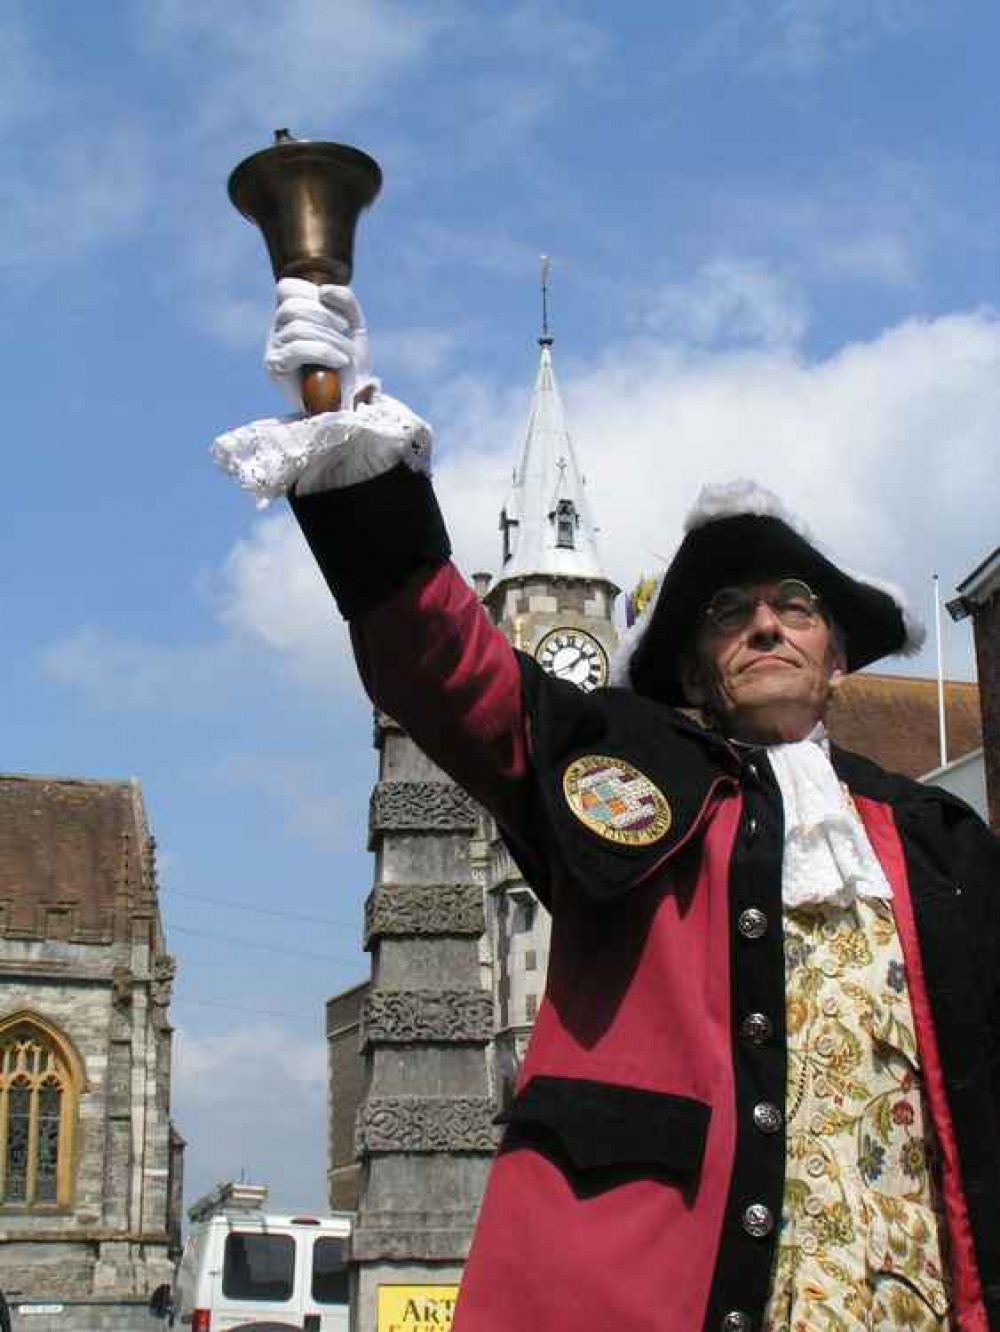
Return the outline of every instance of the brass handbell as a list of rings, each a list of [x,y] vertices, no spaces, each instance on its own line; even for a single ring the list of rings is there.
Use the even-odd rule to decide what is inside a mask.
[[[266,243],[275,279],[297,277],[317,283],[349,284],[352,276],[354,237],[358,216],[379,194],[383,175],[377,162],[359,149],[340,144],[295,139],[286,129],[276,131],[274,145],[243,160],[231,173],[228,184],[229,197],[237,210],[260,228]],[[338,409],[342,400],[338,373],[320,366],[306,366],[302,372],[303,407],[310,414]]]

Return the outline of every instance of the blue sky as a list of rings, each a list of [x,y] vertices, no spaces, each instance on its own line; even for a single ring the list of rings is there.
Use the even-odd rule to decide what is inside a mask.
[[[275,127],[360,145],[383,163],[385,190],[359,230],[355,283],[370,320],[375,373],[436,426],[439,485],[465,570],[496,564],[496,514],[523,426],[537,355],[537,255],[551,253],[556,367],[613,576],[626,587],[670,551],[699,484],[748,474],[775,488],[850,565],[894,578],[926,612],[935,570],[946,594],[996,545],[1000,399],[998,92],[999,11],[985,0],[711,0],[706,5],[525,3],[304,0],[109,0],[84,6],[8,0],[0,13],[0,265],[4,394],[4,768],[15,771],[140,778],[160,850],[163,911],[180,970],[176,991],[176,1119],[189,1140],[188,1198],[242,1168],[294,1207],[324,1205],[324,997],[365,975],[359,908],[371,881],[363,828],[373,767],[369,711],[353,681],[343,633],[280,505],[261,514],[207,460],[213,435],[283,406],[258,366],[273,295],[261,239],[227,204],[224,181],[235,162],[268,143]],[[969,627],[946,625],[946,667],[972,675]]]

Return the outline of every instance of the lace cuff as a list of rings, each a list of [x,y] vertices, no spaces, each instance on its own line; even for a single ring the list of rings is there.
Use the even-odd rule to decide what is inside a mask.
[[[294,484],[301,495],[353,486],[386,473],[401,463],[414,472],[429,475],[433,436],[430,426],[401,402],[378,393],[370,404],[361,403],[352,411],[337,411],[312,417],[292,416],[259,420],[217,437],[210,449],[214,462],[243,488],[255,494],[258,508],[265,508],[273,499],[287,494]]]

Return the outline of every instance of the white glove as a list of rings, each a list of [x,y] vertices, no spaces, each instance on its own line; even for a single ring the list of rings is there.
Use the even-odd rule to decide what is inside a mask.
[[[378,383],[370,373],[368,332],[360,305],[349,287],[328,284],[320,286],[302,279],[286,278],[278,282],[276,289],[277,306],[265,346],[264,366],[297,411],[301,411],[301,369],[308,365],[318,365],[338,371],[341,383],[341,410],[353,410],[361,394]]]

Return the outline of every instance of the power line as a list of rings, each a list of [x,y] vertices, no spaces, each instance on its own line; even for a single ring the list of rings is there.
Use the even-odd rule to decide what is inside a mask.
[[[237,938],[229,935],[192,929],[175,925],[167,925],[166,932],[168,937],[173,934],[180,934],[208,939],[232,945],[275,953],[281,953],[308,959],[326,962],[343,962],[345,956],[311,952],[283,947],[271,943]]]
[[[326,916],[292,912],[253,905],[235,900],[200,894],[174,888],[161,888],[159,893],[182,897],[234,909],[313,923],[341,926],[357,926],[357,919],[350,921]]]
[[[311,1014],[261,1009],[234,1002],[220,1000],[202,999],[184,996],[174,996],[171,1001],[171,1007],[179,1005],[195,1005],[236,1010],[244,1013],[278,1018],[312,1022],[322,1017],[322,1010]]]

